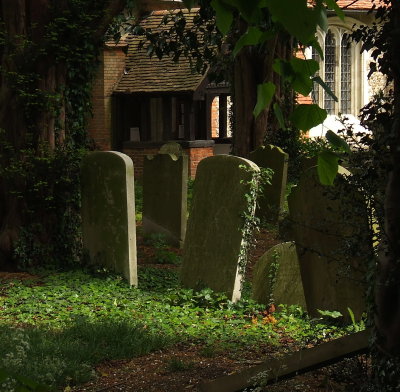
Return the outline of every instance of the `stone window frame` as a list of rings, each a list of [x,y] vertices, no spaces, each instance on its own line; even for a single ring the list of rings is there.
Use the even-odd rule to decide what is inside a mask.
[[[368,64],[370,57],[367,52],[361,52],[361,44],[357,43],[351,42],[350,47],[351,70],[350,74],[351,84],[351,95],[350,112],[341,114],[350,114],[357,115],[359,111],[368,101],[368,80],[367,76],[368,70]],[[330,114],[338,115],[340,111],[342,97],[341,90],[341,45],[342,39],[345,34],[349,34],[362,23],[351,17],[346,17],[345,22],[336,17],[328,18],[328,29],[332,34],[335,40],[335,82],[334,91],[339,101],[334,103],[334,108]],[[320,68],[318,75],[325,81],[325,60],[320,59],[318,54],[316,57],[310,47],[305,50],[305,55],[307,59],[315,58],[320,64]],[[325,93],[321,86],[316,84],[318,90],[311,93],[312,101],[321,107],[325,107]],[[325,55],[325,38],[327,34],[319,29],[317,32],[317,39]]]

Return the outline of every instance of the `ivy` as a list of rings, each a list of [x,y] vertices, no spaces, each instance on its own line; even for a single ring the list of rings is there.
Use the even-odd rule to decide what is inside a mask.
[[[249,167],[245,165],[240,165],[239,168],[248,174],[249,178],[248,182],[241,181],[249,186],[249,191],[245,194],[246,204],[245,210],[242,215],[243,223],[241,228],[242,236],[242,242],[238,257],[239,272],[243,278],[246,269],[248,253],[254,244],[254,232],[259,228],[260,220],[255,214],[258,202],[263,193],[265,185],[271,183],[273,173],[273,169],[260,168],[256,171],[253,167]]]
[[[79,262],[81,253],[80,216],[80,194],[79,169],[82,156],[90,146],[86,131],[86,124],[91,112],[92,84],[97,71],[98,59],[104,38],[99,32],[99,24],[104,20],[109,0],[69,0],[62,5],[56,0],[49,0],[44,11],[48,16],[48,23],[41,27],[41,40],[31,37],[32,30],[28,29],[26,35],[16,37],[7,33],[4,22],[0,20],[0,47],[5,55],[6,61],[15,67],[0,67],[0,72],[16,95],[26,127],[26,132],[18,131],[21,136],[16,144],[10,142],[7,129],[0,136],[0,156],[2,163],[0,174],[7,189],[20,201],[22,221],[17,241],[14,245],[14,259],[22,266],[54,263],[64,266]],[[55,144],[43,139],[43,122],[54,120]],[[42,88],[49,69],[54,69],[55,87],[51,89]]]

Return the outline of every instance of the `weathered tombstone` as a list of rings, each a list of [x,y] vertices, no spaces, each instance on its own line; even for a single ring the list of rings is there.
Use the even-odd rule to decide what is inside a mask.
[[[183,154],[183,150],[181,145],[179,143],[175,142],[169,142],[163,145],[162,145],[159,151],[159,154],[169,154],[179,156]]]
[[[183,253],[183,263],[181,273],[182,284],[186,287],[198,290],[207,287],[219,292],[223,292],[233,301],[240,299],[242,278],[246,261],[245,257],[248,244],[246,233],[247,228],[243,214],[254,215],[255,204],[253,199],[245,197],[251,194],[251,181],[255,172],[259,171],[258,166],[252,162],[240,157],[225,155],[219,155],[203,159],[198,166],[191,211],[189,217]]]
[[[324,186],[320,184],[316,167],[309,164],[301,177],[298,185],[292,191],[288,198],[290,217],[297,250],[308,312],[314,316],[319,316],[317,309],[321,310],[340,311],[345,318],[349,319],[348,307],[358,319],[365,310],[364,286],[365,270],[370,251],[366,238],[368,233],[367,215],[365,202],[357,189],[350,185],[341,168],[333,186]]]
[[[274,246],[267,251],[257,262],[253,271],[252,294],[252,298],[259,303],[269,305],[273,303],[276,305],[282,304],[291,305],[299,305],[306,310],[306,305],[299,264],[294,242],[286,242]]]
[[[185,237],[187,216],[187,194],[188,172],[188,159],[186,155],[157,154],[157,155],[147,155],[144,160],[143,181],[143,229],[145,233],[156,233],[163,234],[170,243],[177,246],[183,246],[183,242]]]
[[[136,242],[135,209],[134,184],[134,172],[132,160],[126,155],[118,152],[110,151],[106,152],[91,152],[83,160],[81,168],[82,198],[82,219],[84,248],[89,258],[89,262],[96,265],[101,265],[123,275],[131,285],[137,285],[137,265]]]
[[[289,155],[280,148],[272,145],[264,145],[266,146],[261,146],[254,151],[250,153],[250,159],[262,168],[270,168],[274,172],[271,180],[271,184],[265,184],[264,191],[258,202],[259,204],[256,214],[265,221],[271,223],[277,223],[283,206],[287,179],[287,172]]]

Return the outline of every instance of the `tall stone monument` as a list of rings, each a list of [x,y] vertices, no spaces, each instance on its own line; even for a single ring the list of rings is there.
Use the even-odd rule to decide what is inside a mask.
[[[259,206],[256,213],[260,218],[270,223],[278,223],[279,216],[282,210],[285,194],[287,179],[287,172],[289,155],[280,148],[272,145],[264,145],[266,146],[261,146],[251,153],[249,158],[261,168],[269,168],[273,170],[273,175],[271,180],[271,184],[265,184],[264,191],[258,202]]]
[[[198,166],[191,211],[189,217],[183,253],[183,263],[181,273],[182,284],[186,287],[196,289],[208,287],[218,292],[224,292],[233,302],[241,298],[241,282],[244,269],[244,253],[246,249],[246,236],[244,235],[245,213],[254,215],[255,203],[246,197],[250,192],[250,183],[255,171],[259,171],[258,166],[252,162],[243,158],[227,155],[219,155],[203,159]]]
[[[143,183],[143,228],[145,233],[157,233],[165,235],[166,239],[173,245],[182,247],[185,238],[187,215],[187,196],[188,174],[188,157],[185,155],[179,155],[164,153],[163,154],[151,155],[146,156],[144,160]]]
[[[324,186],[320,184],[315,165],[307,165],[298,185],[292,191],[288,198],[290,217],[299,260],[308,312],[314,316],[319,316],[318,310],[340,311],[345,318],[349,318],[348,307],[358,319],[365,310],[364,285],[366,264],[371,251],[367,240],[368,234],[367,212],[365,202],[358,190],[350,184],[343,173],[343,168],[339,171],[334,186]]]
[[[82,213],[83,243],[90,263],[103,266],[123,275],[131,285],[137,285],[137,265],[136,242],[135,208],[133,161],[126,155],[119,152],[109,151],[107,152],[91,152],[83,160],[81,168],[82,198]]]

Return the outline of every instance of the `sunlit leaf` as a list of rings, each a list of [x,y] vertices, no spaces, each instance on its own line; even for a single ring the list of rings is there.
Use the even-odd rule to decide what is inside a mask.
[[[249,29],[241,36],[237,42],[233,51],[233,54],[235,57],[244,46],[260,44],[273,37],[274,34],[271,32],[263,32],[256,27],[249,27]]]
[[[282,129],[285,129],[285,124],[283,114],[280,107],[278,103],[274,103],[273,108],[274,112],[279,124]]]
[[[266,3],[274,21],[281,23],[286,30],[293,36],[300,40],[304,44],[308,44],[313,38],[315,33],[319,15],[312,7],[308,7],[308,3],[307,0],[267,0]]]
[[[333,318],[337,318],[342,317],[342,315],[339,311],[335,311],[323,310],[317,309],[318,312],[323,316],[325,316]]]
[[[350,148],[346,141],[331,130],[328,130],[325,136],[326,136],[327,139],[332,146],[340,150],[342,150],[349,153],[350,152]]]
[[[317,6],[315,9],[315,11],[317,15],[317,23],[320,28],[324,31],[327,31],[328,29],[328,20],[326,10],[323,6]]]
[[[345,17],[345,15],[343,11],[337,4],[335,0],[325,0],[325,2],[328,8],[334,10],[339,18],[343,21],[344,21]]]
[[[328,150],[323,151],[319,152],[318,157],[317,171],[320,182],[324,185],[333,185],[335,179],[338,172],[338,162],[339,158],[338,155],[333,152]]]
[[[326,110],[322,109],[316,104],[303,104],[295,107],[290,119],[294,126],[303,131],[306,131],[320,124],[324,121],[327,116]]]
[[[211,6],[212,6],[216,13],[216,24],[221,33],[225,35],[227,34],[232,24],[233,20],[233,9],[225,4],[222,0],[212,0],[211,2]]]
[[[255,107],[253,111],[253,115],[256,117],[269,105],[274,95],[275,91],[276,88],[274,84],[270,82],[266,82],[268,83],[259,84],[257,87],[257,102]]]
[[[319,55],[322,60],[324,59],[324,52],[320,45],[320,44],[316,38],[314,38],[314,39],[310,41],[310,46],[311,46],[317,51]]]
[[[183,3],[187,9],[191,10],[195,5],[196,1],[194,0],[182,0]]]
[[[307,96],[311,92],[313,87],[313,83],[311,78],[319,68],[319,65],[317,61],[310,59],[302,59],[294,57],[290,61],[286,61],[278,59],[274,62],[273,67],[274,71],[282,76],[291,83],[293,89],[297,92],[303,95]]]
[[[338,102],[338,98],[337,97],[333,92],[329,86],[318,76],[312,78],[312,81],[317,83],[322,86],[322,87],[326,92],[329,96],[333,98],[335,102]]]
[[[241,14],[242,18],[249,23],[258,23],[262,15],[261,11],[260,2],[259,0],[225,0],[230,4],[234,4]]]
[[[319,68],[319,64],[315,60],[309,59],[306,60],[293,57],[290,61],[294,74],[292,85],[293,89],[301,94],[306,96],[312,91],[313,85],[311,78]]]

